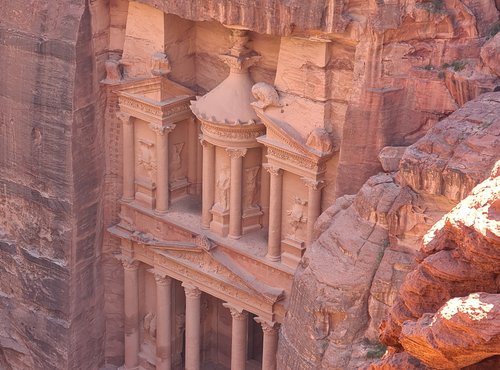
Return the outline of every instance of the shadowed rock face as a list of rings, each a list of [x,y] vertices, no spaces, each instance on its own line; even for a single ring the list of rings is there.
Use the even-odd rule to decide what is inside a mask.
[[[102,361],[103,343],[102,291],[99,286],[100,274],[98,253],[102,232],[100,194],[103,167],[97,101],[98,76],[93,53],[90,11],[85,1],[20,1],[3,1],[0,7],[0,59],[3,70],[0,82],[0,369],[33,369],[77,368],[83,364],[88,368],[97,368]]]
[[[407,149],[400,163],[400,171],[394,174],[381,174],[371,177],[356,196],[342,197],[319,218],[316,224],[318,240],[307,251],[295,276],[290,306],[283,327],[279,351],[279,361],[281,369],[308,369],[312,368],[337,369],[355,368],[366,363],[374,347],[368,343],[377,340],[379,324],[393,304],[390,323],[386,327],[386,344],[395,345],[400,342],[413,348],[412,355],[424,350],[423,338],[433,334],[426,334],[422,322],[405,326],[400,338],[401,323],[406,320],[419,318],[424,312],[434,312],[450,298],[480,291],[496,293],[498,288],[495,278],[499,264],[491,245],[496,234],[483,228],[482,238],[467,230],[476,226],[473,220],[493,215],[495,205],[490,206],[492,199],[498,198],[499,184],[484,182],[450,214],[467,215],[467,226],[449,221],[439,221],[425,238],[422,252],[429,256],[404,280],[405,275],[412,269],[419,245],[425,232],[471,190],[460,190],[487,178],[498,157],[500,119],[494,113],[500,109],[499,93],[488,93],[469,103],[435,126],[419,141]],[[424,368],[421,362],[407,354],[394,356],[394,362],[383,362],[376,368],[394,369],[403,364],[409,368]],[[491,355],[496,349],[485,352],[477,347],[479,353],[471,364]],[[428,236],[438,232],[442,236],[439,246],[428,240]],[[456,237],[439,227],[444,222],[456,229]],[[464,243],[472,248],[460,252],[457,243]],[[468,264],[458,255],[465,255],[476,264]],[[477,194],[482,187],[489,190],[479,198]],[[396,300],[397,292],[403,281],[400,297]],[[426,361],[418,356],[424,362],[434,367],[433,360]],[[485,146],[470,144],[478,142],[489,143]],[[439,355],[428,356],[439,362]],[[455,176],[447,177],[453,167]],[[453,343],[452,333],[446,342]],[[462,165],[457,169],[458,157]],[[487,262],[485,255],[492,256]]]
[[[472,190],[470,195],[441,220],[426,234],[421,251],[425,257],[419,264],[406,278],[388,318],[382,325],[381,338],[387,344],[401,348],[427,365],[440,369],[455,369],[474,364],[486,358],[500,354],[500,328],[499,324],[500,290],[497,277],[500,272],[500,223],[499,210],[500,188],[500,161],[490,177]]]

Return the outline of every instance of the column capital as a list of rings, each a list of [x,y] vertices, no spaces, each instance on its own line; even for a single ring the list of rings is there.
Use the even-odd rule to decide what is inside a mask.
[[[135,271],[138,269],[139,265],[139,261],[127,256],[121,255],[117,256],[117,257],[122,263],[124,269],[130,271]]]
[[[225,149],[229,156],[230,157],[233,159],[234,158],[238,158],[246,156],[247,150],[246,148],[227,148]]]
[[[304,177],[300,178],[304,181],[306,187],[307,187],[313,190],[319,190],[323,188],[326,185],[324,180],[317,180],[309,178]]]
[[[130,114],[120,111],[119,110],[116,114],[117,118],[121,120],[123,124],[132,124],[132,119],[131,121],[132,116]]]
[[[278,330],[278,326],[280,325],[276,322],[267,320],[260,317],[255,317],[254,320],[261,325],[263,331],[269,333],[276,333]]]
[[[270,174],[274,176],[278,176],[283,174],[283,170],[280,168],[276,166],[270,165],[272,164],[265,163],[264,165],[263,163],[263,168],[267,170]]]
[[[157,285],[164,286],[170,285],[172,281],[172,278],[166,275],[165,273],[157,271],[152,272],[154,273],[155,280]]]
[[[201,145],[204,147],[213,147],[214,145],[205,139],[204,135],[202,134],[201,133],[198,137]]]
[[[223,303],[224,307],[229,309],[232,317],[236,320],[243,320],[247,318],[248,316],[248,312],[247,312],[242,308],[236,305],[229,303]]]
[[[169,133],[175,128],[175,124],[161,124],[150,122],[148,125],[154,132],[160,135],[168,134]]]
[[[190,283],[186,282],[183,282],[182,285],[183,289],[184,287],[186,297],[193,298],[197,298],[201,296],[201,291],[196,287]]]

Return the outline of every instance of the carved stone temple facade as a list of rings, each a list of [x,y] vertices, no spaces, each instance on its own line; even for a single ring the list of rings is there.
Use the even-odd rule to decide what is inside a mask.
[[[179,47],[181,34],[171,50],[165,45],[170,36],[168,25],[154,32],[137,28],[141,16],[148,15],[148,23],[177,22],[174,28],[178,33],[185,21],[140,4],[130,3],[122,56],[106,62],[107,78],[101,82],[108,94],[108,145],[115,156],[108,156],[109,166],[121,174],[122,186],[114,188],[119,197],[109,205],[118,214],[114,225],[108,229],[107,243],[118,242],[120,252],[115,255],[123,265],[123,282],[125,350],[124,369],[275,369],[280,326],[287,308],[294,272],[312,239],[313,226],[322,209],[331,203],[321,198],[336,153],[331,134],[320,120],[310,119],[303,101],[272,86],[285,85],[290,68],[276,74],[276,83],[258,67],[269,62],[269,48],[288,54],[292,43],[305,44],[315,50],[324,51],[326,43],[263,37],[238,26],[202,25],[211,38],[221,37],[228,47],[219,52],[223,79],[202,93],[189,81],[188,48]]]

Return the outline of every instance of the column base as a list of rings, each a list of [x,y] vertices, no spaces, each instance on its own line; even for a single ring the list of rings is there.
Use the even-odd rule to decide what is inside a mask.
[[[125,365],[121,365],[123,366],[118,367],[118,370],[139,370],[139,366],[132,367],[128,367]]]
[[[267,254],[266,254],[265,258],[273,262],[280,262],[281,258],[281,256],[274,256]]]
[[[228,238],[235,240],[240,239],[241,237],[241,235],[234,235],[228,234]]]
[[[155,208],[154,213],[157,215],[162,216],[168,213],[168,210],[156,210]]]

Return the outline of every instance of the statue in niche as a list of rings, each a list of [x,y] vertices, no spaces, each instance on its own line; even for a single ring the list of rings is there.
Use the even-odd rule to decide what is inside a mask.
[[[216,185],[216,202],[214,208],[222,212],[229,210],[229,199],[230,179],[229,170],[224,168],[221,172],[217,180]]]
[[[246,169],[245,168],[244,179],[244,189],[243,187],[244,192],[242,197],[243,199],[242,204],[243,202],[243,210],[251,208],[258,208],[257,202],[258,184],[258,177],[260,166],[256,166]]]
[[[139,140],[140,146],[138,160],[139,165],[145,169],[150,180],[153,181],[155,173],[156,165],[153,154],[153,148],[154,144],[148,141],[140,139],[142,140]]]
[[[143,326],[145,333],[147,333],[150,337],[151,338],[156,338],[156,316],[155,314],[150,312],[146,314],[143,320]]]
[[[171,171],[171,178],[175,181],[181,179],[182,160],[181,153],[183,149],[184,145],[183,141],[182,143],[178,143],[173,145],[172,147],[171,154],[171,159],[170,166],[169,170]]]
[[[296,239],[296,233],[301,223],[307,223],[307,218],[304,214],[304,208],[307,204],[307,201],[304,201],[298,197],[294,197],[294,203],[291,209],[286,212],[289,217],[288,223],[290,224],[292,232],[290,236],[292,239]]]

